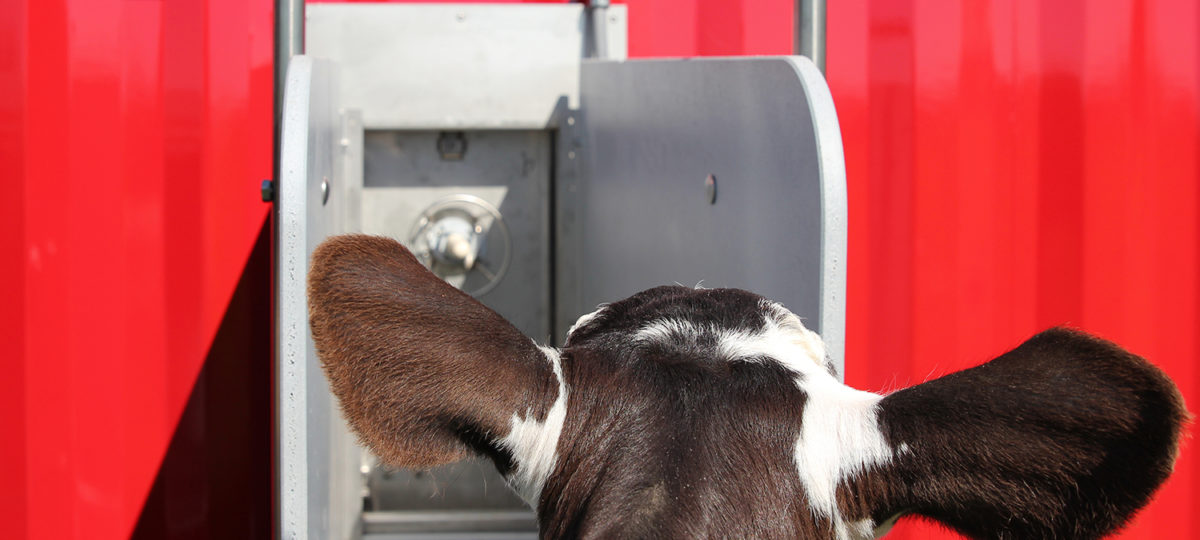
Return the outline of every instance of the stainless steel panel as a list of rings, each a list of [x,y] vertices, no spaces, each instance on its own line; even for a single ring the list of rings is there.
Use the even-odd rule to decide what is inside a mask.
[[[485,131],[465,132],[466,150],[460,159],[443,159],[437,149],[438,131],[370,131],[365,137],[365,184],[362,207],[364,232],[391,236],[406,244],[420,213],[437,201],[456,194],[469,194],[480,198],[498,208],[511,234],[511,262],[505,275],[496,287],[477,298],[507,319],[528,336],[540,342],[548,341],[551,333],[550,222],[551,141],[549,131]]]
[[[364,515],[364,533],[369,534],[389,533],[393,534],[422,532],[448,534],[452,533],[463,534],[483,532],[536,533],[539,528],[535,518],[528,512],[502,511],[447,512],[428,511],[418,512],[371,512]]]
[[[516,511],[529,520],[533,520],[533,513],[527,506],[506,484],[491,461],[484,458],[474,458],[465,461],[421,471],[397,470],[379,466],[372,470],[368,482],[372,512],[401,511],[423,512],[442,511]]]
[[[437,533],[425,532],[399,533],[376,533],[363,536],[368,540],[536,540],[540,537],[537,532],[482,532],[450,533],[441,532]]]
[[[285,93],[280,148],[280,176],[278,182],[277,351],[278,489],[280,538],[347,538],[355,532],[361,511],[357,448],[336,407],[318,362],[309,330],[305,289],[309,255],[321,240],[330,235],[353,230],[356,210],[353,196],[362,180],[346,173],[353,169],[355,135],[344,130],[355,128],[354,118],[344,122],[338,111],[333,65],[298,55],[289,64]]]
[[[368,540],[537,540],[539,536],[537,531],[523,532],[497,532],[479,531],[477,532],[421,532],[399,533],[375,533],[363,536]]]
[[[307,9],[306,52],[312,55],[336,60],[343,68],[342,93],[346,106],[362,110],[367,129],[542,129],[555,123],[554,113],[560,106],[575,107],[578,99],[579,65],[585,49],[585,15],[581,4],[503,6],[480,4],[332,4],[310,4]],[[623,58],[625,53],[625,6],[611,6],[605,29],[609,58]]]
[[[615,6],[606,1],[592,1],[585,12],[585,40],[584,57],[588,58],[614,60],[621,60],[627,58],[627,26],[626,22],[627,11],[624,5]]]
[[[831,97],[818,69],[802,57],[765,58],[614,61],[586,61],[582,67],[580,117],[562,131],[558,193],[558,316],[555,329],[560,337],[577,316],[648,287],[671,283],[748,289],[783,303],[824,337],[831,357],[841,372],[844,337],[845,183],[840,136]],[[716,203],[710,203],[704,181],[711,175],[716,177]]]

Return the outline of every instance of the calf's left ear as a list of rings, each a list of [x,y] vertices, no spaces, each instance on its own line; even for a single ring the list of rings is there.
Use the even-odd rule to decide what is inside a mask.
[[[452,462],[474,453],[492,457],[503,473],[508,464],[505,450],[498,441],[508,434],[513,416],[544,418],[559,389],[551,363],[534,343],[496,313],[429,272],[399,243],[387,238],[353,235],[327,239],[313,254],[307,287],[311,330],[322,365],[350,425],[379,457],[393,466],[420,468]]]
[[[1177,387],[1158,367],[1108,341],[1063,327],[1041,332],[1017,348],[985,364],[887,395],[879,404],[879,423],[893,447],[903,449],[882,473],[891,481],[875,502],[889,501],[873,508],[876,519],[900,513],[920,514],[948,525],[973,538],[1098,538],[1120,528],[1146,503],[1172,472],[1183,426],[1189,416]]]

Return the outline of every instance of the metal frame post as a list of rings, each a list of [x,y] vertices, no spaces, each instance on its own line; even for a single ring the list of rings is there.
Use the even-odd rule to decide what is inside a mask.
[[[794,16],[794,39],[793,52],[798,55],[809,57],[824,75],[826,66],[826,0],[796,0]]]

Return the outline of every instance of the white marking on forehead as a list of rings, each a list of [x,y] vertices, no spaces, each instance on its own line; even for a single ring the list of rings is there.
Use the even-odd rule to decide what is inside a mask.
[[[511,422],[510,433],[498,442],[511,452],[516,466],[508,477],[509,484],[531,507],[536,508],[540,497],[540,493],[556,464],[557,456],[557,446],[565,420],[568,389],[562,372],[560,351],[550,347],[538,346],[551,365],[558,382],[558,394],[544,421],[540,422],[533,418],[523,418],[514,413]]]
[[[794,456],[799,476],[813,514],[832,521],[837,539],[867,539],[886,532],[889,522],[878,527],[869,518],[850,521],[837,510],[836,488],[849,478],[890,462],[895,454],[886,442],[877,422],[878,403],[883,396],[854,389],[839,382],[828,369],[824,344],[819,335],[806,328],[798,317],[778,304],[764,301],[761,305],[764,322],[763,327],[755,331],[720,328],[713,325],[672,318],[656,320],[643,326],[634,335],[635,343],[688,348],[710,347],[715,356],[729,360],[774,361],[798,375],[795,382],[807,396],[802,415],[801,433],[795,444]],[[902,446],[901,453],[908,452],[907,446]]]
[[[894,520],[877,526],[869,517],[850,521],[838,511],[836,496],[836,488],[852,476],[866,473],[873,467],[887,465],[895,455],[879,429],[877,420],[878,404],[883,396],[854,389],[840,383],[828,369],[825,346],[819,335],[806,328],[799,318],[779,304],[762,301],[763,327],[757,330],[737,330],[672,318],[659,319],[643,326],[633,336],[635,343],[685,348],[712,348],[711,354],[729,360],[774,361],[797,374],[796,383],[806,395],[802,416],[801,432],[795,444],[794,456],[799,476],[813,514],[831,521],[837,539],[861,539],[874,538],[886,532]],[[902,446],[900,453],[909,452],[907,446]]]
[[[695,344],[700,335],[705,334],[717,333],[719,331],[711,328],[703,329],[691,322],[675,319],[661,319],[650,322],[636,331],[633,337],[634,342],[641,344],[651,344],[668,345],[675,344],[686,345]]]
[[[895,455],[879,428],[877,419],[878,405],[883,396],[857,390],[844,385],[827,372],[810,374],[798,379],[797,384],[806,394],[800,434],[795,444],[795,458],[798,472],[813,514],[832,521],[836,538],[874,538],[874,526],[868,519],[850,523],[837,509],[836,491],[838,486],[854,475],[866,474],[871,468],[889,464]]]
[[[601,304],[593,312],[580,316],[574,324],[568,329],[567,336],[568,337],[578,328],[582,327],[590,322],[607,308],[607,304]]]
[[[661,319],[648,323],[635,333],[634,341],[641,344],[656,344],[665,346],[702,347],[702,338],[709,337],[714,338],[716,345],[713,354],[722,359],[753,361],[768,358],[796,373],[804,374],[826,370],[825,346],[819,335],[807,329],[799,318],[778,304],[762,302],[764,327],[755,331],[721,328],[711,324],[696,323],[679,319]]]
[[[824,344],[820,336],[806,327],[798,317],[778,304],[764,301],[762,305],[766,312],[764,328],[758,334],[737,336],[742,339],[732,339],[723,341],[722,346],[730,355],[749,356],[769,356],[797,373],[808,373],[816,371],[825,371],[828,364]]]

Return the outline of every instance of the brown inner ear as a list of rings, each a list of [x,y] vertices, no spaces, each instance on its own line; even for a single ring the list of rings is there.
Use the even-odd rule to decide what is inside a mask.
[[[328,239],[314,251],[308,285],[310,321],[317,352],[347,420],[365,444],[390,465],[417,468],[458,461],[470,451],[488,454],[490,445],[508,433],[512,416],[544,418],[557,393],[557,381],[547,360],[532,342],[496,313],[430,273],[403,246],[391,239],[354,235]]]

